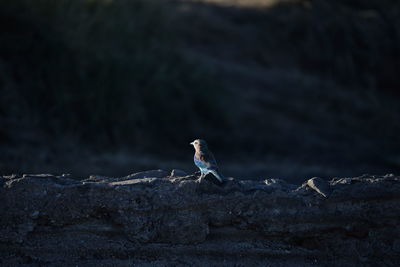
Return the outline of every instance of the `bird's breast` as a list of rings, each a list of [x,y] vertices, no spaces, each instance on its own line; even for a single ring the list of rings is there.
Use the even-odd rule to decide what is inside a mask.
[[[199,167],[200,168],[205,168],[207,167],[206,163],[197,158],[195,154],[194,159],[194,161],[195,165]]]

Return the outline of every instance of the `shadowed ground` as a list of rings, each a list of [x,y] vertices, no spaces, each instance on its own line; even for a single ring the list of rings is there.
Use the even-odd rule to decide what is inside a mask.
[[[328,266],[380,265],[396,266],[400,253],[399,211],[400,182],[399,177],[391,175],[381,176],[366,175],[355,178],[336,178],[328,182],[319,178],[310,179],[299,187],[278,179],[268,179],[263,181],[231,180],[217,187],[209,177],[200,184],[194,176],[175,171],[175,177],[166,171],[158,170],[138,173],[118,178],[95,176],[85,179],[70,176],[36,175],[10,176],[0,177],[0,212],[0,266],[18,266],[23,264],[40,265],[130,266],[137,264],[144,266],[208,266],[212,265],[225,266],[239,265],[252,266]]]
[[[279,177],[297,184],[310,177],[354,176],[363,173],[395,173],[400,170],[399,145],[400,116],[398,71],[399,67],[399,4],[395,1],[262,1],[169,1],[137,1],[130,3],[123,1],[58,1],[58,3],[2,0],[1,4],[0,43],[0,146],[0,173],[40,172],[72,173],[82,176],[95,174],[123,176],[136,170],[180,168],[190,172],[195,170],[192,161],[192,151],[188,143],[197,137],[208,141],[224,175],[260,180]]]

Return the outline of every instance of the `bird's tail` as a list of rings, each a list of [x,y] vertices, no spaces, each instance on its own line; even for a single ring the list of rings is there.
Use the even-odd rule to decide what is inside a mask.
[[[218,179],[220,183],[223,183],[225,181],[225,177],[220,173],[216,170],[210,170],[211,173]]]

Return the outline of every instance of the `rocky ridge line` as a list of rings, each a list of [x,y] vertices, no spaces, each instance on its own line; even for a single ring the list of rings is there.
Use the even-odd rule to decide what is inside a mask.
[[[221,186],[214,184],[211,178],[198,182],[197,177],[178,170],[170,172],[156,170],[133,174],[122,178],[94,176],[82,180],[69,175],[16,175],[0,177],[0,265],[38,264],[82,264],[86,266],[139,264],[176,265],[230,265],[234,264],[255,265],[265,264],[307,266],[311,264],[382,264],[395,266],[400,260],[400,232],[399,228],[400,202],[400,177],[392,175],[380,176],[366,175],[354,178],[335,178],[328,182],[320,178],[312,178],[299,187],[277,179],[267,179],[263,181],[237,180],[232,179]]]

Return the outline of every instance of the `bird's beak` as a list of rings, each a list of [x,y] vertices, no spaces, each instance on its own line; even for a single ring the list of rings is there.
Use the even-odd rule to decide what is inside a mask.
[[[194,142],[191,142],[190,145],[194,145]]]

